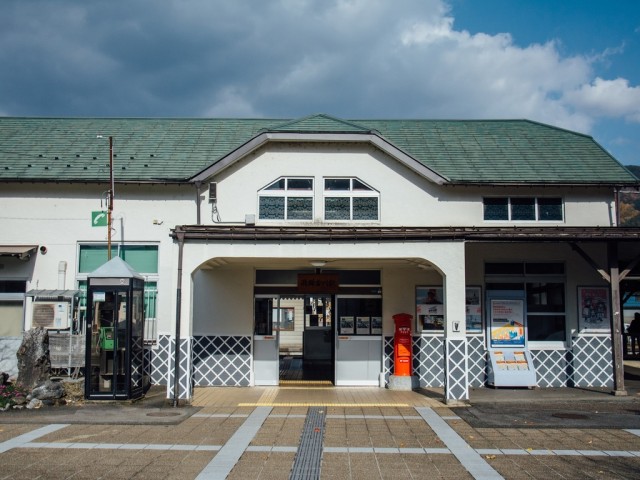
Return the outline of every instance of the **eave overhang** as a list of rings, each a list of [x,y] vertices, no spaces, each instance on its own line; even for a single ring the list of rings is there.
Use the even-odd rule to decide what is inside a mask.
[[[578,242],[608,241],[635,242],[640,241],[640,227],[297,227],[219,226],[180,225],[171,230],[170,237],[198,241],[247,241],[251,242],[268,241],[288,242],[359,241],[457,241],[480,242]]]

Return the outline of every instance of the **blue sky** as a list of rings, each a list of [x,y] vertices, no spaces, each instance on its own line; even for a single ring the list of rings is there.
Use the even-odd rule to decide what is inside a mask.
[[[526,118],[591,135],[623,164],[640,165],[640,0],[177,0],[1,0],[0,5],[0,115],[18,116],[143,117],[259,117],[294,118],[320,112],[343,118]]]

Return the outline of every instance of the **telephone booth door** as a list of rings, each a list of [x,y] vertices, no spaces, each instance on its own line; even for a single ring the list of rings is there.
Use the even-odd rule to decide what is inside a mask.
[[[144,392],[144,279],[136,273],[121,258],[117,257],[108,262],[88,276],[87,300],[85,396],[90,399],[131,399],[140,398]]]
[[[127,334],[126,324],[128,304],[126,291],[107,290],[100,292],[93,292],[92,298],[91,347],[90,364],[88,373],[90,382],[89,395],[94,395],[114,397],[127,394],[126,368],[128,355],[126,338]]]

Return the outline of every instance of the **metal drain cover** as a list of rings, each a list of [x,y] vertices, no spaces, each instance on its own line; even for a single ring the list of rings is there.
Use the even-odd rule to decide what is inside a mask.
[[[150,412],[152,413],[148,413],[145,415],[152,417],[170,417],[179,416],[182,414],[178,412]]]
[[[584,420],[590,418],[586,415],[573,413],[555,413],[550,416],[557,418],[563,419],[580,420]]]

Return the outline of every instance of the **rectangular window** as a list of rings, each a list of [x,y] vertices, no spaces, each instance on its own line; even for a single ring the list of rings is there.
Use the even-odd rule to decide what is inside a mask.
[[[484,198],[484,220],[509,220],[509,209],[508,198]]]
[[[287,218],[290,220],[308,220],[312,218],[313,197],[287,197]]]
[[[158,247],[154,245],[112,245],[111,252],[111,258],[118,256],[127,262],[136,272],[150,274],[158,274]],[[88,273],[92,272],[105,263],[108,259],[107,250],[107,245],[81,245],[79,255],[79,273]]]
[[[374,197],[353,197],[353,220],[378,220],[378,198]]]
[[[325,220],[350,220],[350,198],[346,197],[326,197],[325,200]]]
[[[519,197],[511,199],[511,220],[535,220],[535,198],[530,198]]]
[[[285,197],[259,197],[259,218],[263,220],[285,220]]]
[[[562,210],[562,200],[559,198],[538,198],[538,216],[539,220],[546,221],[560,221],[563,219]]]
[[[487,197],[483,199],[483,218],[487,221],[563,221],[563,206],[562,199],[558,197]]]

